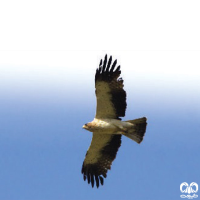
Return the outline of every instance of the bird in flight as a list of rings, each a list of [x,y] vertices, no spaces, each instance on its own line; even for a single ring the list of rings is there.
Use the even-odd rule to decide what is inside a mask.
[[[96,115],[93,121],[83,125],[83,128],[93,133],[91,144],[86,154],[85,159],[83,163],[82,168],[83,179],[85,180],[94,187],[96,182],[97,189],[101,183],[102,186],[104,184],[104,180],[107,176],[107,171],[111,169],[111,165],[116,156],[118,150],[121,145],[121,140],[122,134],[138,143],[141,143],[146,130],[147,122],[146,124],[147,119],[145,117],[133,120],[121,121],[120,117],[124,117],[127,104],[126,103],[126,93],[123,87],[123,79],[119,77],[121,73],[120,69],[120,65],[116,67],[117,63],[116,59],[112,64],[112,57],[111,55],[108,61],[106,54],[103,62],[101,59],[99,66],[96,71],[95,78],[95,90],[97,102],[96,111]]]

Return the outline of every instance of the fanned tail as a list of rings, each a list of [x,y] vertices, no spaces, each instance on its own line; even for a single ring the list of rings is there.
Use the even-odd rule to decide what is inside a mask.
[[[147,118],[145,117],[137,119],[133,120],[129,120],[125,122],[128,122],[134,125],[132,129],[131,127],[125,134],[124,132],[124,135],[138,143],[141,143],[143,139],[146,129],[147,123]]]

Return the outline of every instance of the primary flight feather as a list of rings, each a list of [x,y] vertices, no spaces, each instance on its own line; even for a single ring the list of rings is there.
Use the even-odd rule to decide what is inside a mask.
[[[104,180],[107,176],[107,172],[111,167],[112,163],[116,156],[118,150],[121,145],[121,136],[124,135],[138,143],[141,143],[146,130],[146,125],[147,125],[145,117],[133,120],[125,121],[121,121],[120,117],[124,117],[126,109],[126,93],[123,87],[123,79],[119,77],[121,73],[120,66],[117,66],[117,59],[112,64],[112,57],[111,55],[108,61],[106,54],[104,61],[100,61],[99,67],[96,71],[95,78],[95,89],[97,102],[96,111],[96,115],[93,121],[88,123],[83,126],[83,128],[93,133],[92,141],[90,146],[86,154],[86,156],[82,166],[82,172],[84,180],[88,180],[88,184],[91,184],[93,188],[96,182],[97,189],[101,183],[102,186],[104,184]]]

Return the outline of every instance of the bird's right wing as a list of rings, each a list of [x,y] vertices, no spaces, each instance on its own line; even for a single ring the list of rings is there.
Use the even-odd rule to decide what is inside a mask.
[[[115,60],[112,65],[112,57],[111,55],[107,63],[107,56],[106,54],[104,61],[100,61],[99,67],[96,71],[95,78],[95,83],[97,103],[96,112],[96,118],[104,118],[119,119],[119,117],[123,117],[125,116],[126,104],[126,93],[124,89],[123,88],[123,79],[119,77],[121,73],[119,65],[116,69],[117,60]]]

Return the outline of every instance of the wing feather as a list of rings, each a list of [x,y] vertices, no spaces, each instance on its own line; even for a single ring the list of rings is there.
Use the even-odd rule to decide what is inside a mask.
[[[107,55],[106,55],[103,63],[103,67],[102,72],[105,71],[107,63]]]
[[[112,62],[112,56],[110,56],[107,67],[106,72],[108,72],[111,64]]]
[[[99,67],[96,71],[95,79],[96,97],[97,99],[96,118],[106,118],[119,119],[119,117],[124,117],[127,103],[126,105],[126,93],[124,89],[123,88],[123,79],[119,77],[121,73],[119,65],[115,70],[115,68],[117,64],[117,60],[114,61],[111,68],[110,68],[112,61],[112,57],[109,58],[108,63],[107,61],[107,56],[106,54],[104,61],[100,61],[100,63]],[[103,62],[103,67],[102,65]]]
[[[118,150],[121,144],[121,135],[100,134],[97,134],[93,133],[93,136],[91,144],[86,154],[85,160],[84,160],[82,168],[83,179],[88,181],[89,185],[91,182],[92,188],[96,182],[97,189],[99,186],[99,184],[103,185],[103,178],[107,178],[107,170],[111,169],[111,165],[116,156]]]

